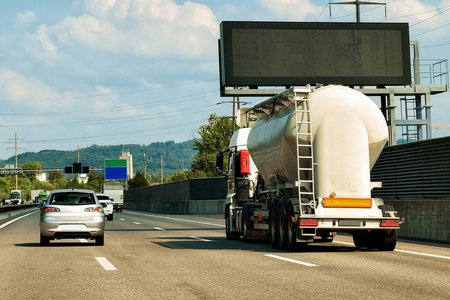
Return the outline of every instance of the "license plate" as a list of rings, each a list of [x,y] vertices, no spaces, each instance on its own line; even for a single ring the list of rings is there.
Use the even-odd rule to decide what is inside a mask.
[[[62,231],[71,231],[69,232],[76,231],[82,231],[86,229],[85,225],[60,225],[59,228]]]
[[[338,223],[339,226],[361,226],[361,220],[339,220]]]

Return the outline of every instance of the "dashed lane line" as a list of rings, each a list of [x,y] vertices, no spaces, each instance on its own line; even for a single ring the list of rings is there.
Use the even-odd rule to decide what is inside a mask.
[[[194,236],[190,236],[190,238],[206,242],[212,242],[212,240],[210,240]]]
[[[312,267],[318,267],[319,265],[314,264],[306,262],[295,260],[283,257],[277,255],[269,254],[265,254],[265,256],[275,258],[281,260],[290,262],[307,266]]]
[[[165,229],[158,227],[153,227],[153,229],[161,231],[165,231],[167,229]]]
[[[117,268],[104,257],[95,257],[95,258],[105,270],[109,271],[113,271],[118,270]]]

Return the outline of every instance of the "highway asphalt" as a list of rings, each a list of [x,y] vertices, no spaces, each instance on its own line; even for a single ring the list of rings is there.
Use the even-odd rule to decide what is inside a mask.
[[[340,235],[335,238],[335,242],[309,245],[305,251],[291,253],[274,249],[267,243],[258,242],[226,241],[223,215],[172,215],[131,211],[115,213],[113,221],[106,221],[105,246],[95,246],[94,241],[78,240],[52,241],[49,247],[39,246],[38,212],[36,211],[8,224],[0,224],[0,299],[259,299],[450,299],[450,245],[399,242],[395,252],[361,251],[354,247],[351,236]]]

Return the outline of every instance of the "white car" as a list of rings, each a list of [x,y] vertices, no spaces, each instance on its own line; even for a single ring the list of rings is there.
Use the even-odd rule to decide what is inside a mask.
[[[99,200],[99,201],[103,208],[104,213],[108,221],[109,220],[113,220],[113,205],[108,195],[104,194],[98,194],[96,195]]]

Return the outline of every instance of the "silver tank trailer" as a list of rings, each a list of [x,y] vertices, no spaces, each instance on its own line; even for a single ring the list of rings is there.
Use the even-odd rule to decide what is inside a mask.
[[[311,107],[312,136],[314,148],[314,154],[316,197],[329,197],[333,192],[336,197],[370,197],[370,171],[381,152],[388,138],[388,132],[386,122],[378,107],[370,98],[355,90],[341,86],[327,86],[316,89],[309,96]],[[248,148],[260,174],[268,186],[275,186],[279,183],[288,183],[295,184],[298,180],[296,143],[297,145],[296,122],[296,114],[293,103],[289,106],[281,109],[272,116],[266,116],[257,120],[250,131],[248,139]],[[308,167],[308,160],[300,160],[302,167]],[[302,125],[300,132],[308,130],[306,126]],[[299,143],[306,143],[303,139]]]

